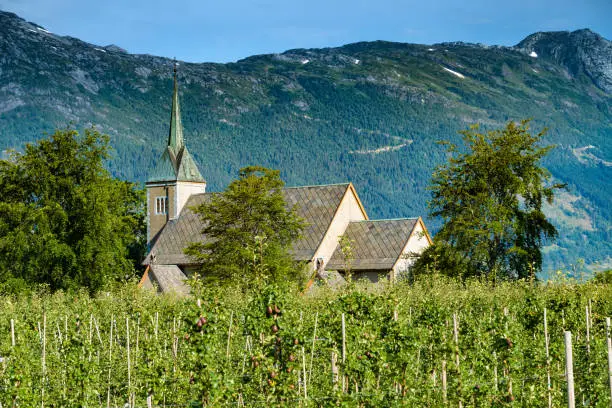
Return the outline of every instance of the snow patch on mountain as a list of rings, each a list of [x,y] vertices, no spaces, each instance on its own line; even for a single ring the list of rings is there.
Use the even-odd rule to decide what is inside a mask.
[[[459,78],[464,79],[465,79],[465,76],[462,74],[458,72],[445,67],[442,67],[444,70]]]

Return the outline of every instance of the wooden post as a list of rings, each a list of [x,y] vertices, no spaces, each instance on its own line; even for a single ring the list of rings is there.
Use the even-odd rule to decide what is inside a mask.
[[[155,329],[154,331],[156,342],[158,341],[158,328],[159,314],[157,311],[155,314]]]
[[[610,391],[610,404],[612,407],[612,347],[611,328],[611,324],[610,319],[608,316],[606,319],[606,328],[607,344],[608,358],[608,362],[609,374],[608,372]]]
[[[96,329],[96,333],[98,338],[101,345],[103,344],[97,321],[97,320],[94,316],[94,324]]]
[[[45,388],[46,366],[46,315],[47,314],[43,313],[43,327],[41,335],[42,337],[42,377],[41,400],[41,407],[44,408],[44,394]]]
[[[446,364],[446,360],[442,360],[442,382],[443,400],[446,405],[447,399],[447,379]]]
[[[11,332],[11,343],[12,347],[15,347],[15,336],[14,323],[14,319],[12,319],[10,320]]]
[[[457,370],[458,380],[459,408],[462,408],[461,391],[461,378],[459,349],[458,336],[458,322],[457,315],[455,312],[453,315],[453,329],[455,345],[456,366]]]
[[[305,401],[308,397],[307,392],[307,380],[306,369],[305,350],[303,346],[302,345],[302,349],[303,377],[303,388]]]
[[[565,330],[564,334],[565,344],[566,366],[567,392],[568,404],[568,408],[575,408],[574,382],[573,369],[572,346],[571,332]]]
[[[233,310],[232,310],[230,318],[230,321],[228,331],[227,341],[226,354],[226,358],[229,359],[230,355],[230,350],[231,332],[233,320]]]
[[[128,388],[128,395],[129,407],[133,407],[132,399],[131,386],[131,376],[130,343],[130,336],[129,317],[126,317],[126,336],[127,358],[127,366]]]
[[[549,341],[547,323],[547,310],[548,309],[544,308],[544,325],[545,347],[546,356],[547,376],[547,382],[548,404],[548,408],[552,408],[552,392],[551,381],[550,364]]]
[[[586,333],[586,348],[587,354],[590,354],[590,330],[589,311],[589,305],[585,306],[585,313]]]
[[[331,353],[331,365],[332,379],[333,389],[336,390],[339,377],[339,373],[337,363],[337,355],[333,350]]]
[[[88,339],[89,341],[89,345],[93,344],[92,343],[93,335],[93,314],[90,314],[90,320],[89,331],[89,335]]]
[[[563,309],[562,311],[562,327],[564,331],[565,329],[566,324],[565,317],[565,313]]]
[[[457,317],[456,313],[454,314],[453,315],[453,332],[454,340],[456,347],[455,349],[456,359],[457,370],[459,371],[459,366],[460,362],[459,357],[459,353],[458,332],[458,324]]]
[[[152,402],[152,394],[150,393],[148,393],[146,401],[147,405],[147,408],[151,408],[153,407]]]
[[[314,355],[316,336],[318,321],[318,312],[316,312],[315,319],[315,321],[313,333],[313,338],[311,352],[309,367],[308,380],[309,383],[312,376],[312,370]]]
[[[341,317],[342,319],[342,360],[343,364],[345,363],[346,359],[346,332],[345,315],[343,312]]]
[[[112,316],[111,315],[110,325],[109,346],[109,361],[108,378],[107,399],[107,408],[110,408],[110,395],[111,382],[112,360],[112,356],[113,334],[113,321],[114,317]]]
[[[139,354],[139,341],[140,321],[140,315],[138,315],[136,327],[136,337],[135,350],[134,367],[136,370]]]
[[[346,361],[346,330],[345,315],[343,312],[342,317],[342,359],[343,365]],[[343,374],[342,379],[342,388],[343,392],[347,392],[348,390],[348,380],[347,376]]]
[[[496,351],[493,351],[494,365],[494,388],[497,392],[499,383],[498,378],[498,367],[497,356]]]

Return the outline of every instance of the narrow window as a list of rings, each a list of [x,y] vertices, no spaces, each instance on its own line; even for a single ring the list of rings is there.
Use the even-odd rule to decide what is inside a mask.
[[[167,199],[166,195],[161,197],[156,197],[155,215],[156,214],[160,214],[164,215],[167,214]]]

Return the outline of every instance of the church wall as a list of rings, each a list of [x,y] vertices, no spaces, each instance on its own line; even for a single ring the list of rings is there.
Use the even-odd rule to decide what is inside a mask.
[[[407,271],[415,261],[413,254],[421,254],[430,244],[428,239],[424,232],[421,222],[417,222],[411,235],[402,253],[402,255],[396,264],[393,269],[394,276],[397,276],[407,272]]]
[[[178,216],[191,195],[205,193],[206,186],[206,182],[177,182],[177,193],[175,198],[177,211],[176,216]]]
[[[173,185],[160,185],[158,186],[147,186],[147,242],[151,241],[163,227],[176,211],[175,193],[176,187]],[[166,214],[156,214],[156,197],[168,197],[166,204],[167,205]]]
[[[323,258],[324,266],[329,261],[335,250],[338,245],[339,237],[344,234],[350,221],[359,221],[367,219],[362,210],[356,197],[353,193],[351,188],[348,188],[328,229],[328,230],[314,256],[314,260],[313,265],[316,265],[316,259]]]

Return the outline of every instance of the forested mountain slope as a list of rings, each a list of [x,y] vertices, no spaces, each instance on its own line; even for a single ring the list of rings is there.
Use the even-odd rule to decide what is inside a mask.
[[[439,139],[459,140],[457,131],[477,122],[486,127],[502,127],[507,121],[533,117],[533,129],[550,128],[547,141],[558,146],[545,161],[557,181],[568,182],[569,189],[549,212],[561,231],[561,240],[547,249],[547,270],[576,263],[582,257],[587,263],[612,261],[610,192],[612,185],[612,43],[586,29],[573,32],[535,33],[513,47],[458,43],[423,45],[377,41],[351,44],[337,48],[292,50],[279,54],[253,56],[231,64],[181,63],[179,68],[183,119],[187,143],[212,191],[221,189],[236,175],[236,169],[251,163],[280,169],[288,185],[353,181],[371,217],[425,216],[431,170],[446,159],[443,147],[436,144]],[[166,58],[130,54],[116,46],[99,47],[70,37],[57,36],[10,13],[0,12],[0,149],[17,148],[49,131],[72,122],[77,129],[93,124],[111,136],[116,152],[109,166],[116,176],[143,182],[164,147],[170,113],[172,82],[172,61]],[[434,231],[436,220],[427,221]]]

